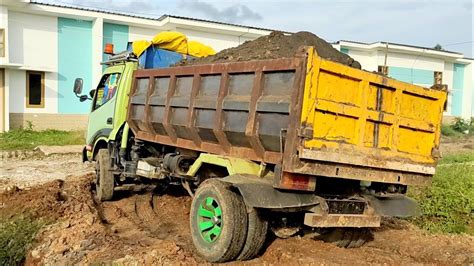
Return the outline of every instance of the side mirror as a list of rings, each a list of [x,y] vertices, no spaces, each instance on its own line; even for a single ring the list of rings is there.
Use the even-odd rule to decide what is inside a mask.
[[[81,94],[83,87],[83,79],[81,78],[76,78],[74,83],[74,87],[73,90],[76,95],[79,94]]]
[[[89,94],[90,98],[93,98],[95,94],[95,91],[97,90],[93,89],[91,90],[90,90]]]
[[[91,100],[90,99],[87,95],[81,95],[79,98],[81,103],[82,102],[83,102],[87,100]]]

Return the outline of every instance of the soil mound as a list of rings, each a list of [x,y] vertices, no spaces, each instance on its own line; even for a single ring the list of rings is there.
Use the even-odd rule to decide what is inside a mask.
[[[290,35],[286,35],[281,32],[275,31],[268,35],[256,39],[252,41],[248,41],[236,47],[223,50],[215,55],[197,59],[183,63],[193,65],[198,64],[219,63],[256,60],[284,58],[295,56],[299,48],[303,46],[314,46],[319,56],[326,59],[360,69],[361,65],[351,57],[333,48],[328,42],[309,32],[302,31]]]

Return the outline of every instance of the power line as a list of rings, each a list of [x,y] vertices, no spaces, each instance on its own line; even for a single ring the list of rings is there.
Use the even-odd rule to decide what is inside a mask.
[[[447,46],[458,45],[463,44],[474,43],[474,41],[464,41],[466,42],[462,42],[447,44],[442,44],[442,46]]]

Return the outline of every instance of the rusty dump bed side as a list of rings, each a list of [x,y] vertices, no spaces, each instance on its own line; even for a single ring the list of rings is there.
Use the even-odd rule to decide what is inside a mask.
[[[317,56],[312,48],[308,47],[294,58],[202,65],[182,66],[162,69],[140,70],[135,71],[127,121],[138,139],[199,151],[282,165],[282,174],[276,178],[275,186],[285,182],[285,173],[334,177],[405,184],[425,183],[434,172],[435,160],[439,139],[442,110],[446,96],[445,92],[415,86],[325,60]]]
[[[276,164],[281,163],[280,140],[281,130],[287,128],[291,120],[299,124],[299,118],[295,116],[290,120],[290,110],[298,93],[302,91],[306,64],[306,56],[296,58],[203,65],[187,66],[148,70],[137,70],[134,75],[134,83],[129,107],[128,122],[135,135],[140,139],[168,145],[211,153],[225,155]]]

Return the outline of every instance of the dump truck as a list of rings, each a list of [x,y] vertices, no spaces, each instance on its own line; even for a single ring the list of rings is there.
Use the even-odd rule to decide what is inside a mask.
[[[269,230],[281,238],[290,237],[306,227],[318,231],[320,238],[343,247],[359,247],[368,240],[371,228],[380,227],[381,217],[409,217],[417,214],[417,203],[406,196],[408,186],[430,184],[439,156],[440,128],[446,92],[393,80],[386,76],[354,68],[319,57],[314,47],[302,47],[293,57],[253,61],[176,66],[170,61],[167,67],[139,69],[139,60],[130,51],[111,56],[98,87],[87,96],[79,96],[82,101],[92,97],[92,105],[83,160],[96,161],[96,191],[99,201],[111,200],[117,191],[135,191],[176,186],[183,187],[193,198],[189,215],[192,240],[198,254],[210,262],[251,259],[260,253]],[[79,95],[82,90],[82,79],[77,79],[73,91]]]

